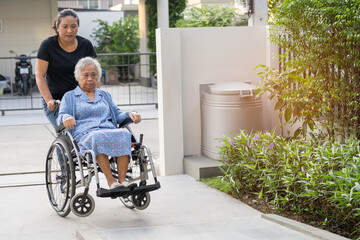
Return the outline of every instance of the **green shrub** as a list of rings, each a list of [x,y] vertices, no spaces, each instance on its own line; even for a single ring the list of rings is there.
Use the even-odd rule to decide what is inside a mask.
[[[225,6],[211,6],[205,5],[201,7],[190,7],[186,8],[184,12],[180,15],[183,17],[176,22],[176,27],[182,28],[193,27],[217,27],[234,26],[247,25],[247,21],[243,15],[238,14],[236,9],[231,7]]]
[[[140,44],[139,32],[138,17],[134,17],[128,16],[124,20],[120,19],[111,23],[98,19],[94,21],[99,25],[93,30],[91,37],[95,37],[94,38],[97,43],[96,49],[97,53],[138,53]],[[110,70],[110,69],[118,71],[122,70],[127,74],[128,68],[118,66],[131,64],[140,62],[139,56],[132,56],[131,58],[128,56],[104,56],[99,58],[100,62],[105,70]]]
[[[331,228],[340,229],[356,240],[360,235],[360,141],[356,139],[349,139],[343,142],[338,141],[332,142],[322,139],[311,140],[287,139],[277,136],[272,133],[261,133],[247,134],[242,131],[239,135],[225,138],[224,144],[220,149],[220,153],[224,175],[224,180],[228,182],[233,192],[239,194],[253,194],[271,204],[280,212],[290,212],[297,214],[310,221],[315,221]]]
[[[278,101],[277,108],[280,112],[280,117],[284,116],[286,122],[291,124],[298,121],[304,123],[297,132],[305,136],[307,129],[318,127],[331,137],[340,137],[344,139],[349,136],[360,137],[360,81],[357,81],[360,77],[360,31],[360,0],[339,1],[329,0],[285,0],[276,2],[273,16],[270,40],[283,49],[279,57],[282,64],[280,71],[273,69],[265,68],[262,76],[265,86],[261,89],[270,93],[270,97]]]
[[[139,32],[138,17],[133,17],[129,16],[124,19],[124,22],[121,18],[120,20],[109,23],[100,19],[94,21],[99,25],[93,30],[92,35],[97,43],[96,51],[99,53],[135,53],[139,52]]]
[[[156,34],[155,30],[158,28],[157,17],[157,0],[146,0],[146,8],[148,37],[148,41],[147,45],[150,52],[156,52]],[[185,9],[186,5],[186,0],[169,0],[169,27],[174,27],[177,20],[181,18],[180,13]],[[156,55],[151,55],[150,58],[150,70],[152,74],[156,74]]]

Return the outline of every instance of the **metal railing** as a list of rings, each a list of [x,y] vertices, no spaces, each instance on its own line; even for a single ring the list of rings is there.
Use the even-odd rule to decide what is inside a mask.
[[[157,108],[157,84],[155,72],[156,72],[156,53],[115,53],[113,54],[98,54],[98,59],[101,64],[103,70],[101,80],[101,88],[111,93],[113,100],[118,106],[135,105],[155,105]],[[15,65],[17,60],[13,57],[0,57],[0,74],[7,80],[2,80],[0,76],[0,110],[3,116],[6,111],[42,109],[41,99],[41,95],[36,85],[31,87],[28,96],[21,95],[21,89],[16,89],[15,78]],[[30,57],[33,69],[33,75],[35,72],[35,57]]]

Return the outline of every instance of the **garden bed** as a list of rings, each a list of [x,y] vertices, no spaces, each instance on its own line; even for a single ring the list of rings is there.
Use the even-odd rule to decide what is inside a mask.
[[[213,186],[225,192],[264,213],[274,213],[289,218],[353,239],[360,239],[360,141],[356,139],[348,139],[344,141],[330,141],[323,139],[299,140],[284,139],[271,133],[263,133],[247,134],[242,131],[239,135],[225,138],[220,153],[224,176],[207,181]]]

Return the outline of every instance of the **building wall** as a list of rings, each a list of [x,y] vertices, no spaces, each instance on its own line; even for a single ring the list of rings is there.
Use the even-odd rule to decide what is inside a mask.
[[[200,84],[208,84],[222,82],[250,82],[255,85],[259,82],[259,77],[254,69],[259,64],[266,64],[271,56],[267,39],[267,27],[226,27],[222,28],[157,29],[157,55],[159,98],[159,114],[161,174],[176,174],[183,173],[183,156],[201,154],[201,127],[200,104]],[[267,112],[266,123],[267,128],[271,128],[278,123],[272,112]]]
[[[0,33],[0,56],[9,56],[9,48],[19,53],[28,53],[34,50],[36,50],[43,39],[49,36],[53,33],[51,27],[54,19],[57,13],[57,0],[34,0],[30,1],[26,0],[0,0],[0,18],[3,22],[3,32]]]
[[[54,19],[57,13],[57,0],[0,0],[0,18],[3,23],[3,30],[0,34],[0,57],[10,57],[15,55],[10,54],[8,50],[13,50],[19,54],[28,54],[35,50],[37,50],[42,40],[47,37],[53,34],[51,27]],[[0,64],[0,74],[9,76],[13,73],[15,66],[8,66],[4,64]]]

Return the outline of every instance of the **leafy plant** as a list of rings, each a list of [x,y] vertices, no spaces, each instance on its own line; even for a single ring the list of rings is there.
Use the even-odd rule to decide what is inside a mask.
[[[244,16],[239,14],[236,9],[231,7],[225,6],[211,6],[205,5],[201,7],[189,7],[181,14],[182,18],[177,21],[175,26],[180,28],[193,27],[217,27],[234,26],[247,25],[247,21],[246,21]]]
[[[303,122],[302,127],[296,132],[305,135],[308,128],[319,126],[318,130],[326,132],[330,138],[339,137],[343,139],[352,135],[360,137],[360,115],[360,84],[358,80],[360,76],[360,40],[359,30],[360,18],[360,3],[356,0],[343,1],[323,0],[284,0],[275,10],[270,40],[284,50],[279,56],[281,64],[280,71],[265,68],[262,74],[265,86],[269,90],[271,99],[276,97],[278,103],[276,108],[282,112],[280,116],[285,118],[285,122],[291,124],[298,121]]]
[[[269,18],[269,22],[272,22],[272,17],[275,13],[277,7],[281,4],[283,0],[268,0],[268,8]]]
[[[247,134],[242,130],[239,135],[224,138],[220,153],[222,164],[221,168],[224,174],[223,178],[229,185],[233,194],[252,194],[272,205],[279,212],[293,213],[300,216],[307,222],[319,226],[319,223],[337,233],[356,239],[360,237],[360,146],[360,141],[352,138],[345,141],[331,141],[321,138],[313,138],[308,140],[292,139],[285,139],[272,133],[261,133]]]
[[[293,125],[297,122],[303,122],[302,126],[295,130],[294,136],[295,138],[302,134],[302,136],[306,138],[308,128],[313,132],[316,128],[316,122],[320,125],[327,126],[331,123],[332,118],[327,118],[323,121],[322,117],[324,112],[329,112],[331,106],[329,101],[327,101],[326,94],[317,81],[317,79],[311,76],[304,77],[301,68],[287,68],[281,71],[275,69],[271,69],[264,65],[257,65],[263,68],[263,72],[260,72],[261,78],[263,84],[257,91],[258,95],[261,95],[267,92],[270,100],[275,99],[277,100],[274,108],[279,112],[279,119],[286,121],[281,126],[281,130],[284,124],[289,124]],[[283,137],[283,132],[281,134]]]
[[[155,30],[158,26],[157,19],[157,1],[155,0],[146,0],[147,14],[148,39],[148,47],[150,51],[155,52],[156,52]],[[175,24],[177,20],[181,18],[181,14],[185,8],[186,6],[186,1],[184,0],[169,0],[169,27],[175,27]]]
[[[157,1],[155,0],[146,0],[147,14],[148,41],[148,49],[152,52],[156,52],[156,33],[155,31],[158,26],[157,19]],[[186,5],[186,1],[184,0],[169,0],[169,27],[175,27],[175,24],[177,20],[181,18],[180,13],[185,9]],[[152,65],[151,70],[154,74],[157,70],[152,66],[155,66],[156,62],[155,56],[151,56],[150,59],[150,64]]]
[[[124,19],[124,22],[121,18],[120,20],[109,23],[100,19],[94,21],[98,23],[98,27],[94,29],[91,36],[94,38],[97,43],[96,51],[99,53],[134,53],[139,51],[139,32],[138,17],[133,17],[129,16]]]
[[[111,23],[98,19],[94,21],[98,23],[98,28],[93,29],[92,36],[97,43],[97,47],[95,47],[97,53],[135,53],[139,52],[139,35],[138,18],[129,16],[123,20],[121,19]],[[122,80],[127,79],[129,82],[129,73],[133,74],[134,69],[134,64],[138,63],[140,59],[138,55],[132,56],[110,56],[103,56],[99,57],[99,60],[105,70],[111,71],[115,73],[120,73]]]

